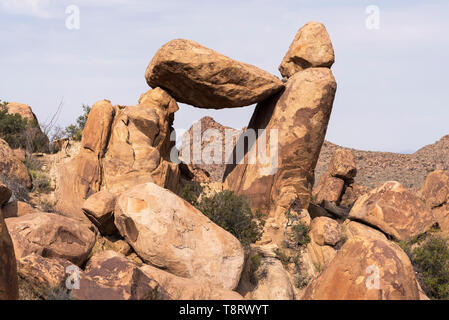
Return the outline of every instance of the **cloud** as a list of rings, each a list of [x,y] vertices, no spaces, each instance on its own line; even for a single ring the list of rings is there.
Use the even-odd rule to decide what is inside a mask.
[[[49,8],[50,0],[0,0],[0,7],[1,11],[7,14],[16,15],[21,15],[34,17],[47,19],[53,16]]]

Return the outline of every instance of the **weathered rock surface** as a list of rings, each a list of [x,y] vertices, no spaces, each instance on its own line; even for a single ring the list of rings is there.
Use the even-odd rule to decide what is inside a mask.
[[[30,106],[28,105],[16,102],[9,102],[6,106],[8,115],[9,114],[19,114],[21,117],[26,119],[30,121],[36,121],[37,124],[37,118],[33,112]]]
[[[356,219],[378,228],[398,240],[407,240],[428,230],[435,222],[432,212],[426,206],[423,201],[414,194],[405,188],[400,183],[393,181],[389,181],[383,185],[360,197],[353,206],[349,214],[350,219]]]
[[[23,162],[16,158],[13,151],[9,146],[7,142],[0,138],[0,179],[2,182],[7,184],[9,182],[13,183],[17,182],[17,183],[21,184],[27,188],[31,188],[31,180],[26,167]]]
[[[17,267],[13,244],[5,222],[0,211],[0,300],[11,300],[18,299]]]
[[[274,148],[270,148],[270,158],[266,159],[272,165],[249,164],[247,151],[243,159],[236,159],[244,164],[228,165],[225,174],[225,185],[230,189],[247,197],[253,207],[266,211],[275,212],[275,215],[283,215],[293,202],[297,202],[300,208],[307,209],[314,181],[314,170],[326,132],[336,89],[336,83],[330,70],[326,68],[310,68],[294,75],[287,81],[285,91],[257,105],[246,132],[250,129],[265,129],[266,135],[266,145],[269,146],[270,136],[277,134],[278,138],[277,157]]]
[[[330,68],[334,62],[334,52],[330,38],[324,25],[318,22],[309,22],[298,31],[294,39],[279,68],[280,73],[285,77],[289,78],[299,71],[312,67],[326,67]]]
[[[80,289],[71,291],[73,298],[77,300],[153,300],[158,298],[158,283],[148,277],[135,265],[122,255],[112,251],[106,251],[93,256],[89,261],[84,272],[82,273],[80,281]]]
[[[383,233],[364,224],[353,221],[352,221],[348,219],[342,225],[343,229],[345,230],[345,234],[347,237],[349,239],[357,237],[361,238],[374,239],[387,240],[387,238]]]
[[[341,228],[338,222],[330,218],[326,217],[318,217],[313,219],[310,227],[310,238],[317,244],[321,246],[326,245],[335,246],[341,238]]]
[[[354,178],[357,173],[357,169],[354,158],[352,152],[346,149],[342,149],[340,148],[335,151],[332,157],[328,168],[328,172],[332,177],[336,177],[340,178],[344,180],[350,180]]]
[[[202,108],[210,108],[219,109],[245,106],[260,102],[271,96],[283,88],[282,82],[276,77],[254,66],[234,60],[191,40],[177,39],[169,42],[161,47],[148,65],[145,76],[147,82],[152,88],[162,87],[178,101]]]
[[[95,234],[90,230],[75,220],[55,214],[40,212],[14,218],[9,218],[5,220],[13,242],[16,256],[19,259],[33,253],[50,258],[59,258],[66,259],[75,264],[80,265],[84,263],[93,247],[95,242]]]
[[[347,241],[338,252],[336,256],[319,277],[311,282],[304,293],[303,299],[310,300],[407,300],[419,300],[419,294],[413,269],[409,259],[399,246],[387,240],[354,238]],[[380,280],[377,284],[376,279]]]
[[[190,279],[176,276],[172,274],[149,265],[144,265],[139,268],[150,278],[154,280],[159,284],[158,297],[162,299],[175,300],[241,300],[244,298],[236,292],[219,287],[205,281],[197,281]]]
[[[325,201],[339,203],[341,199],[343,193],[345,189],[345,183],[342,179],[325,174],[320,177],[318,185],[314,188],[312,194],[315,204],[320,205]]]
[[[29,214],[35,213],[37,210],[32,207],[27,203],[20,201],[14,201],[8,203],[1,208],[0,209],[1,213],[2,212],[5,219],[7,218],[23,216]]]
[[[449,202],[449,172],[442,170],[436,170],[429,174],[426,178],[424,185],[421,189],[419,193],[424,199],[426,203],[430,208],[434,208],[442,205]]]
[[[87,216],[98,228],[101,233],[105,235],[111,235],[117,232],[114,222],[114,218],[113,213],[114,212],[116,196],[106,190],[101,191],[96,193],[89,197],[84,203],[82,208],[84,212]]]
[[[152,183],[138,185],[123,193],[117,200],[115,212],[115,223],[120,233],[134,249],[146,262],[163,269],[175,275],[200,281],[207,280],[216,285],[232,290],[237,286],[244,262],[243,250],[239,241],[230,234],[213,223],[199,211],[188,203],[171,192]]]

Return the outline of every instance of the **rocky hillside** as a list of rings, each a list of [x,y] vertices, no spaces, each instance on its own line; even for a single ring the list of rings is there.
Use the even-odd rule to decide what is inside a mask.
[[[355,182],[360,185],[372,188],[378,186],[386,181],[392,180],[397,181],[407,188],[417,190],[421,188],[427,175],[434,170],[449,170],[449,135],[446,135],[436,142],[428,145],[421,148],[413,154],[404,154],[385,152],[366,151],[349,148],[345,148],[353,153],[358,171]],[[341,147],[326,140],[322,147],[320,155],[315,171],[315,184],[317,184],[320,176],[326,171],[330,160],[336,149]]]

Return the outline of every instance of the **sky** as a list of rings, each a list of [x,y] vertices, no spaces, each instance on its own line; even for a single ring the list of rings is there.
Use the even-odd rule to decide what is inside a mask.
[[[322,1],[280,0],[276,1],[212,0],[68,0],[0,0],[0,100],[29,104],[42,124],[49,120],[62,100],[63,108],[58,120],[61,126],[71,124],[82,112],[82,104],[92,104],[102,99],[109,99],[114,104],[135,105],[140,95],[149,89],[144,77],[146,67],[157,50],[168,41],[178,38],[191,39],[230,57],[254,65],[280,77],[278,67],[298,29],[309,21],[319,21],[324,23],[331,37],[335,53],[335,62],[332,68],[338,86],[326,139],[342,146],[375,151],[412,152],[449,134],[449,88],[449,67],[447,61],[449,54],[449,1]],[[236,128],[246,127],[255,106],[223,110],[199,109],[180,103],[180,109],[175,115],[175,129],[188,129],[192,123],[207,115],[214,117],[220,123]],[[74,11],[72,5],[79,11],[79,28],[73,28]],[[378,13],[368,10],[368,6],[376,6]]]

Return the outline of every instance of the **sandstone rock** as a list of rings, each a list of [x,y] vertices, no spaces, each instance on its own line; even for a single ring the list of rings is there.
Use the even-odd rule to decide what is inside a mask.
[[[132,250],[129,244],[125,241],[115,236],[106,237],[98,236],[97,237],[96,242],[91,252],[91,256],[101,252],[110,250],[126,256],[130,255],[131,254]]]
[[[424,199],[426,203],[430,208],[434,208],[442,205],[449,202],[449,172],[441,170],[436,170],[427,176],[423,186],[419,193]]]
[[[368,192],[369,192],[369,188],[358,185],[354,183],[351,184],[346,186],[343,195],[341,196],[340,205],[348,208],[352,207],[355,202],[359,197]]]
[[[12,201],[14,202],[10,202],[0,209],[5,219],[7,218],[25,216],[23,215],[31,214],[36,212],[36,210],[27,203],[20,201]]]
[[[116,197],[108,191],[104,190],[94,194],[87,199],[84,203],[82,208],[84,212],[87,216],[98,228],[101,233],[105,235],[111,235],[117,232],[114,222],[114,218],[113,214],[115,206],[115,201]]]
[[[55,214],[40,212],[34,213],[19,217],[6,219],[6,223],[11,235],[15,250],[16,258],[19,259],[33,253],[50,258],[59,258],[66,259],[77,265],[81,265],[87,258],[95,242],[95,234],[90,230],[80,224],[75,220]]]
[[[331,176],[340,178],[346,180],[351,180],[356,176],[357,172],[357,168],[355,162],[354,157],[351,151],[344,149],[339,148],[335,151],[333,155],[329,164],[328,171]]]
[[[11,190],[4,184],[0,181],[0,206],[1,206],[8,202],[12,194]]]
[[[285,77],[289,78],[300,71],[310,67],[326,67],[330,68],[334,62],[334,52],[330,38],[324,25],[318,22],[309,22],[298,31],[294,39],[279,68],[280,73]]]
[[[17,269],[14,249],[12,241],[6,224],[0,211],[0,300],[13,300],[18,299]]]
[[[70,261],[58,258],[45,258],[34,253],[18,260],[18,271],[20,280],[26,283],[27,287],[31,289],[34,295],[41,299],[51,299],[63,288],[65,288],[65,284],[66,278],[70,275],[66,272],[68,267],[72,265]]]
[[[154,280],[159,284],[159,289],[158,296],[163,299],[174,300],[242,300],[243,298],[236,292],[212,285],[206,281],[195,281],[191,279],[179,277],[172,274],[149,265],[144,265],[139,268],[150,278]]]
[[[157,282],[149,278],[136,266],[122,255],[112,251],[106,251],[93,256],[87,264],[85,272],[81,275],[80,284],[80,289],[71,291],[73,298],[77,300],[152,300],[157,298],[158,288]]]
[[[345,232],[344,232],[348,239],[354,238],[356,237],[370,239],[374,239],[387,240],[386,236],[381,232],[368,226],[348,219],[344,222],[342,226]]]
[[[14,102],[10,102],[6,105],[7,111],[8,109],[8,114],[18,114],[23,118],[27,119],[28,120],[37,122],[37,118],[33,112],[30,106],[25,104]]]
[[[428,230],[435,222],[432,212],[425,206],[424,202],[411,192],[405,188],[399,183],[394,181],[390,181],[360,197],[353,206],[349,214],[349,218],[359,220],[374,226],[398,240],[407,240]]]
[[[31,180],[26,167],[23,162],[16,158],[13,151],[9,146],[7,142],[0,138],[0,178],[5,184],[8,181],[16,182],[23,185],[27,188],[32,188]]]
[[[317,186],[313,189],[312,195],[316,204],[321,205],[325,201],[339,203],[343,192],[345,187],[345,183],[342,179],[325,174],[326,175],[322,175]]]
[[[282,215],[294,201],[299,202],[298,207],[307,209],[310,199],[311,191],[314,181],[314,170],[325,135],[336,89],[336,84],[330,70],[326,68],[310,68],[294,75],[288,80],[285,91],[257,105],[246,132],[250,129],[265,129],[267,146],[269,146],[270,136],[277,132],[271,129],[277,129],[278,140],[277,159],[272,147],[270,151],[271,168],[258,163],[254,164],[249,164],[247,151],[243,159],[237,159],[237,163],[242,160],[242,164],[227,166],[224,179],[226,187],[236,192],[247,197],[253,207],[275,215]]]
[[[123,193],[117,200],[115,212],[115,223],[120,233],[141,257],[147,262],[157,267],[162,268],[175,275],[200,281],[207,280],[216,285],[232,290],[237,286],[244,261],[243,250],[239,241],[230,234],[213,223],[199,211],[185,201],[169,191],[151,183],[138,185]]]
[[[193,41],[180,39],[176,39],[169,42],[160,48],[147,67],[145,77],[148,84],[153,88],[162,87],[178,101],[202,108],[212,108],[217,109],[247,106],[262,101],[284,88],[282,82],[276,77],[254,66],[231,59],[213,50],[207,48]]]
[[[320,245],[313,241],[312,241],[306,245],[305,255],[304,253],[303,258],[309,259],[313,266],[314,271],[307,271],[311,275],[316,275],[320,273],[334,258],[338,252],[334,248],[328,245]]]
[[[313,218],[310,228],[310,236],[313,241],[317,244],[321,246],[326,245],[335,246],[341,238],[341,228],[339,224],[334,220],[330,218],[326,217],[319,217],[314,219]]]
[[[386,240],[354,238],[347,241],[338,252],[336,256],[319,277],[312,281],[308,286],[303,297],[306,300],[415,300],[420,299],[413,268],[407,255],[394,243]],[[377,287],[376,278],[377,270],[379,282]]]

